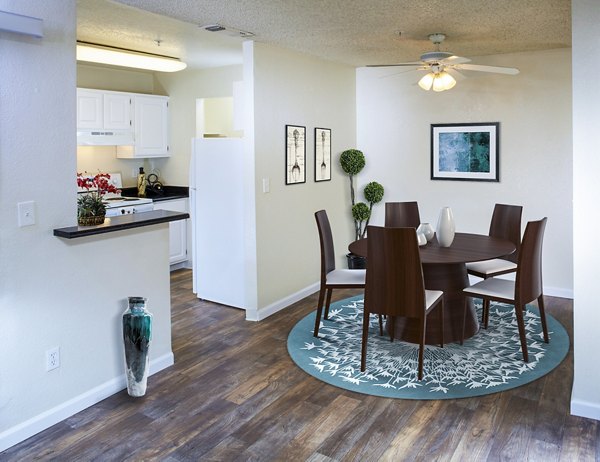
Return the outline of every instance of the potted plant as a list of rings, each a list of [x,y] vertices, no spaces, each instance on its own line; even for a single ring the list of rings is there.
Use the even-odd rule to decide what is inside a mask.
[[[102,199],[105,193],[121,193],[116,187],[108,181],[110,179],[110,175],[106,173],[99,173],[93,177],[87,176],[77,173],[77,186],[85,189],[89,192],[78,194],[77,202],[77,211],[78,225],[83,226],[89,226],[103,224],[105,219],[106,209]]]
[[[354,178],[365,166],[365,157],[361,150],[354,149],[350,149],[343,152],[340,157],[340,163],[343,170],[349,177],[351,198],[351,211],[354,222],[355,236],[355,240],[361,239],[365,237],[368,224],[372,213],[373,205],[381,201],[384,194],[384,189],[382,185],[374,181],[367,184],[363,190],[364,197],[368,204],[364,202],[356,202],[355,197]],[[361,268],[365,268],[366,264],[366,260],[362,257],[349,253],[347,256],[349,269]]]

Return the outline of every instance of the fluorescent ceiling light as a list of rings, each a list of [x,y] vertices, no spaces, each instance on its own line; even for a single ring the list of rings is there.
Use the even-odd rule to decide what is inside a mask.
[[[123,49],[81,42],[77,42],[76,53],[78,61],[92,62],[111,65],[134,68],[164,72],[174,72],[182,70],[186,68],[187,64],[176,58],[154,54],[146,53]]]

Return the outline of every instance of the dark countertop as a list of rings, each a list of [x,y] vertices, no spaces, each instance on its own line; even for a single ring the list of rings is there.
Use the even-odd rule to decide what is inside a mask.
[[[77,238],[129,229],[142,227],[175,221],[182,220],[189,218],[189,213],[185,213],[162,210],[151,211],[138,213],[114,217],[106,218],[104,224],[95,226],[76,226],[54,229],[53,236],[69,239]]]
[[[189,188],[182,186],[163,186],[161,190],[157,191],[153,190],[150,186],[146,189],[146,197],[156,202],[179,199],[185,198],[189,198]],[[128,188],[122,188],[121,193],[123,197],[138,197],[136,187],[132,187]]]

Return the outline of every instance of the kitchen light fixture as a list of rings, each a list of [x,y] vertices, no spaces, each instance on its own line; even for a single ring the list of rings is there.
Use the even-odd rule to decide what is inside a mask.
[[[439,72],[431,72],[427,74],[419,80],[418,84],[422,89],[427,91],[431,89],[437,92],[448,90],[454,87],[456,83],[456,81],[450,74],[445,71]]]
[[[113,47],[78,41],[76,49],[77,60],[126,67],[157,71],[162,72],[174,72],[182,70],[188,66],[177,58],[161,55]]]

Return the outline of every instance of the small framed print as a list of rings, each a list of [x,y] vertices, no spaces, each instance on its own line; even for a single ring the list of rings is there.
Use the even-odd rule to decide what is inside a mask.
[[[431,180],[458,180],[499,182],[499,122],[485,123],[431,124]]]
[[[315,182],[326,181],[331,180],[331,129],[323,128],[315,128]]]
[[[306,127],[294,125],[286,125],[286,185],[302,183],[306,182],[305,160],[306,158]]]

